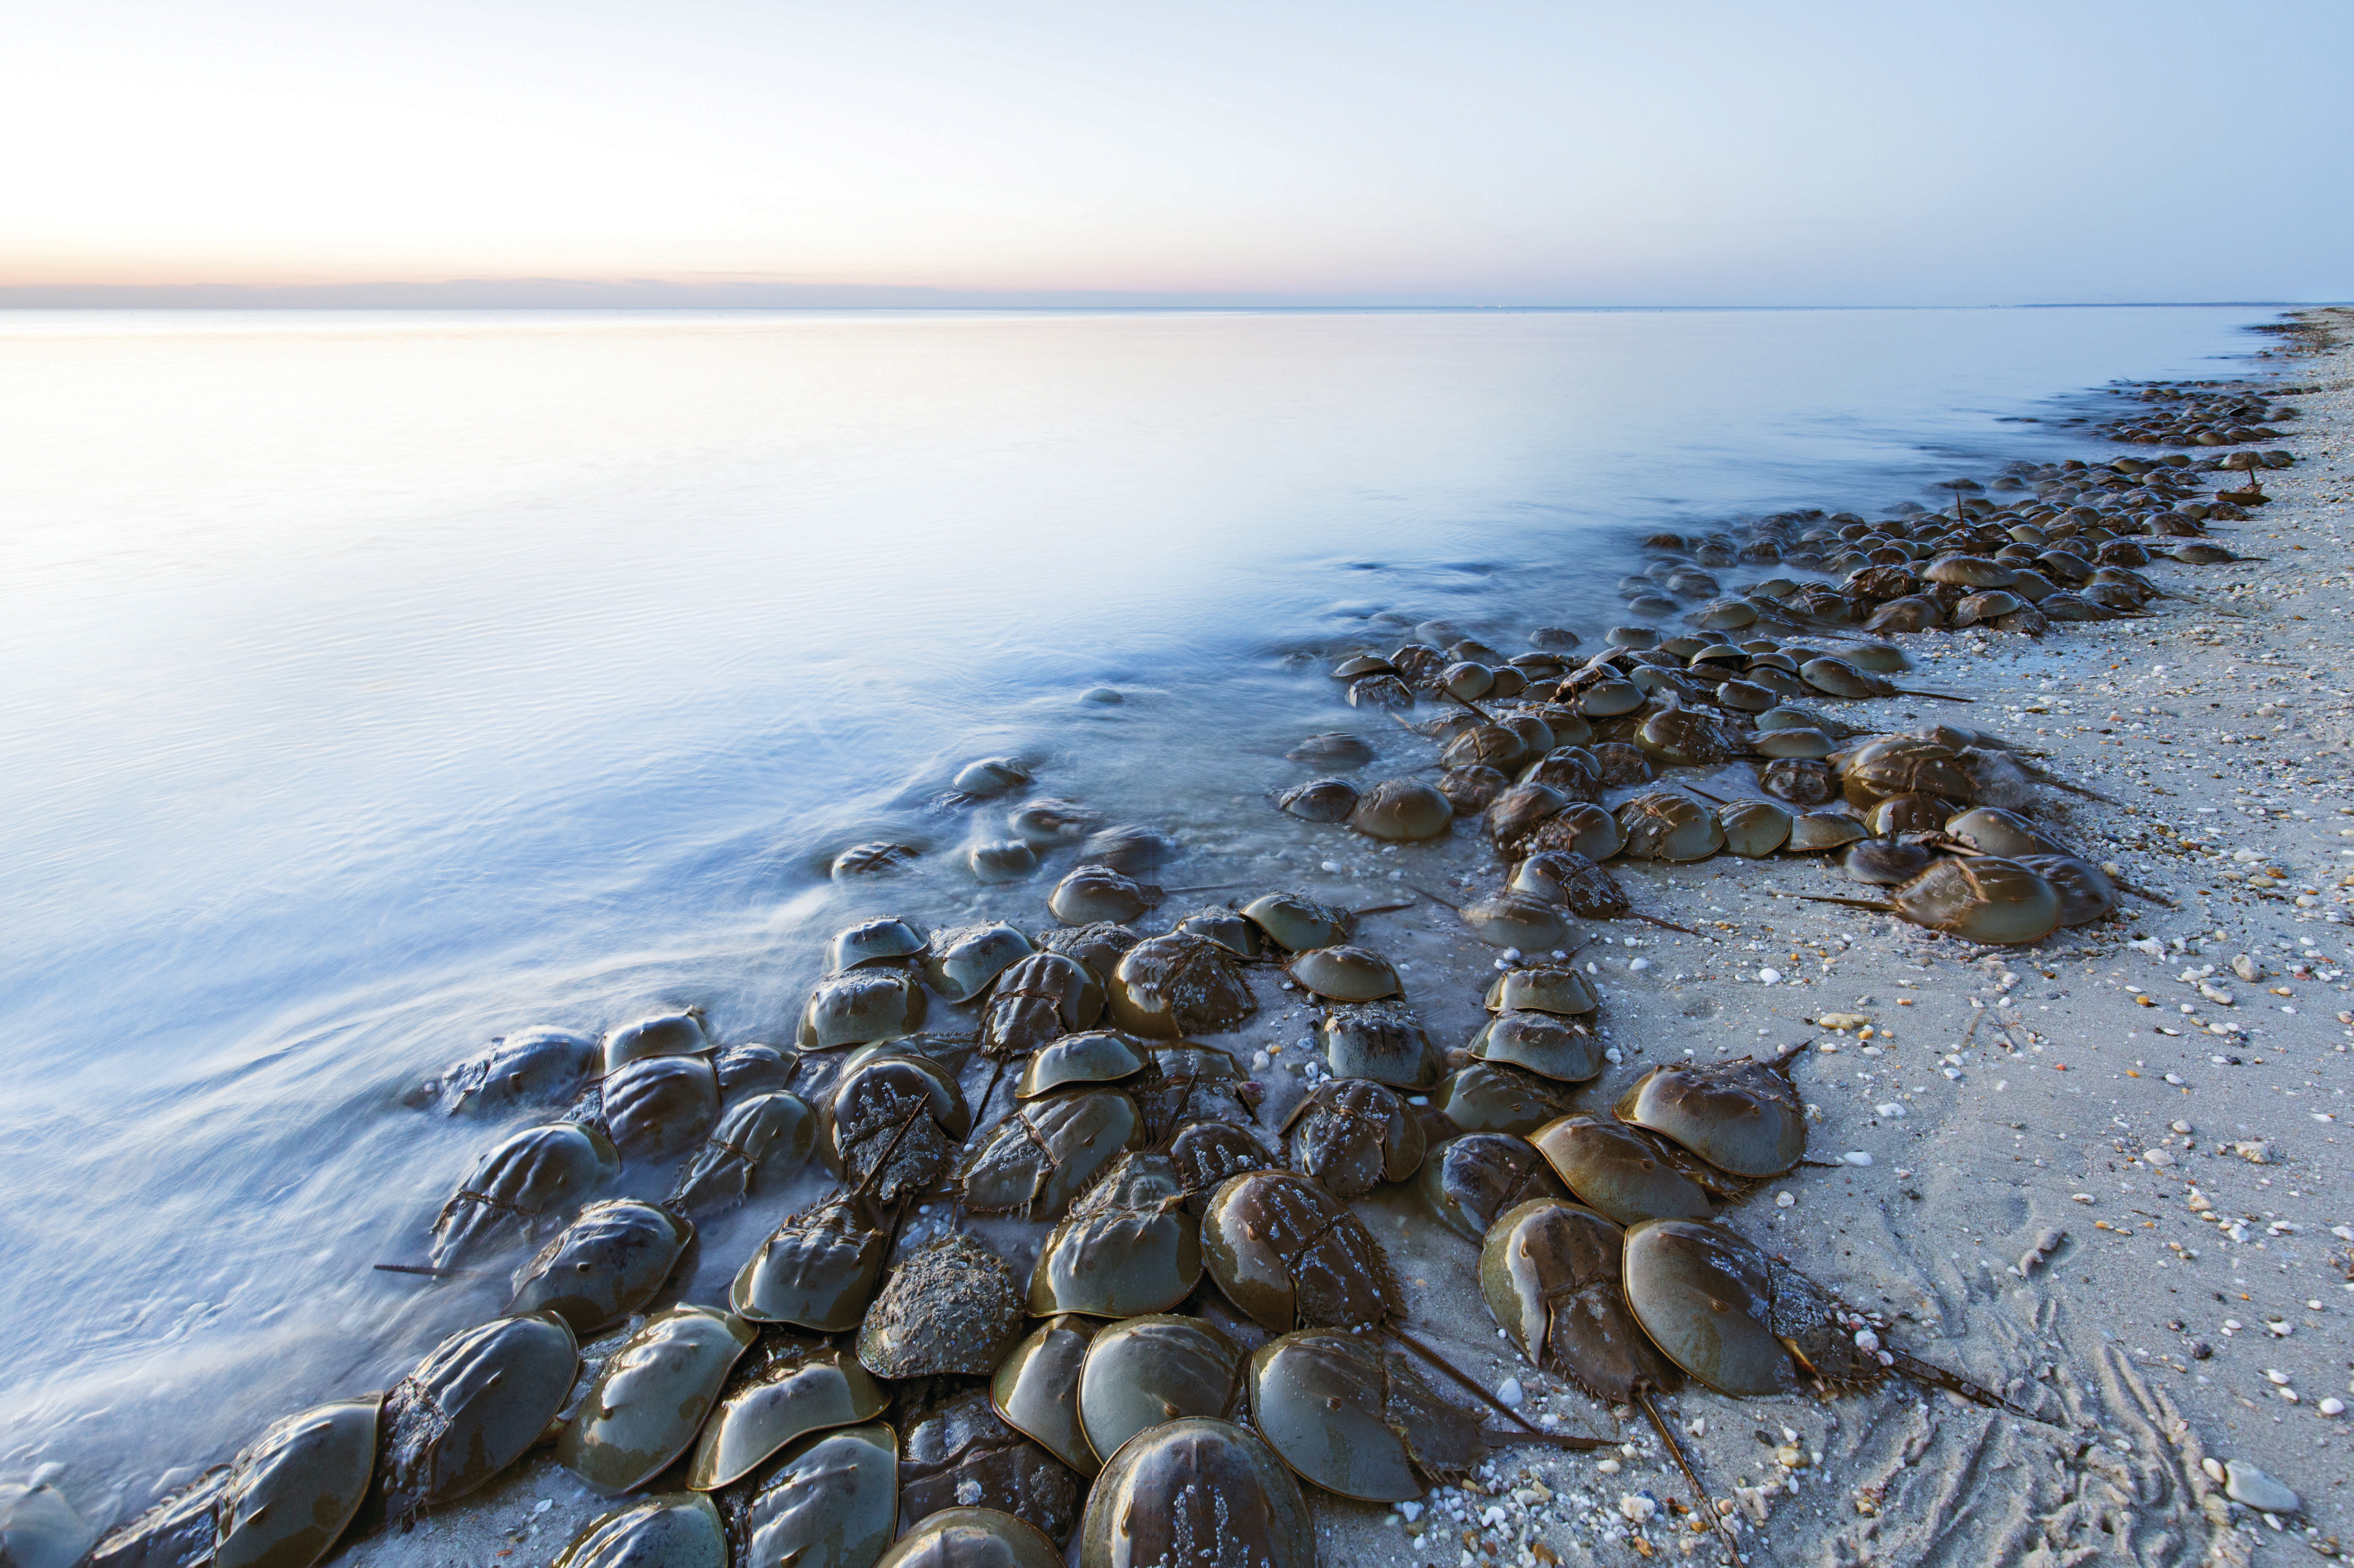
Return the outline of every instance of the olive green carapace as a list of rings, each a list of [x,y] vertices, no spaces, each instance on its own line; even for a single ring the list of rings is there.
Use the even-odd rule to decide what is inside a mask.
[[[1127,1152],[1077,1202],[1044,1244],[1028,1287],[1027,1308],[1035,1317],[1068,1312],[1117,1319],[1166,1310],[1185,1298],[1198,1284],[1204,1266],[1200,1224],[1187,1207],[1187,1189],[1172,1160],[1166,1155]]]
[[[509,1314],[546,1311],[563,1319],[579,1339],[593,1336],[646,1305],[668,1278],[695,1232],[691,1224],[667,1209],[624,1198],[591,1204],[514,1276]]]
[[[754,1325],[730,1313],[707,1307],[680,1304],[652,1318],[608,1359],[557,1439],[555,1453],[558,1463],[592,1487],[612,1495],[629,1491],[651,1479],[693,1444],[734,1365],[758,1332]]]
[[[1312,1521],[1292,1473],[1262,1440],[1228,1423],[1210,1418],[1184,1418],[1150,1428],[1122,1447],[1106,1466],[1089,1494],[1079,1533],[1078,1568],[1146,1568],[1183,1563],[1189,1568],[1315,1568],[1316,1542]]]
[[[1140,1110],[1128,1094],[1111,1088],[1081,1088],[1028,1101],[970,1144],[958,1173],[964,1202],[976,1213],[1018,1213],[1030,1220],[1059,1220],[1075,1198],[1125,1150],[1142,1142],[1146,1132]]]
[[[1662,1066],[1649,1070],[1627,1091],[1612,1108],[1617,1119],[1668,1138],[1722,1171],[1752,1180],[1777,1175],[1792,1168],[1804,1154],[1807,1139],[1806,1108],[1786,1073],[1791,1052],[1766,1062],[1745,1057],[1731,1061]]]
[[[1059,1314],[1050,1318],[1023,1340],[997,1368],[991,1382],[991,1403],[1002,1420],[1034,1441],[1082,1476],[1093,1477],[1100,1463],[1086,1438],[1078,1406],[1080,1382],[1088,1348],[1104,1326],[1100,1320],[1075,1314]]]
[[[464,1496],[491,1479],[537,1440],[568,1397],[579,1363],[576,1337],[562,1320],[547,1313],[494,1319],[449,1336],[387,1396],[379,1423],[376,1485],[388,1516],[401,1521]]]
[[[790,1446],[741,1492],[730,1492],[727,1515],[734,1568],[870,1568],[894,1537],[899,1510],[898,1439],[890,1425],[877,1422],[809,1435]]]
[[[1744,1185],[1713,1173],[1700,1160],[1659,1136],[1608,1117],[1577,1114],[1550,1121],[1529,1135],[1530,1141],[1576,1200],[1623,1225],[1654,1218],[1707,1218],[1714,1213],[1712,1199]]]
[[[1681,1377],[1643,1331],[1627,1304],[1620,1285],[1624,1234],[1617,1224],[1590,1209],[1559,1200],[1539,1199],[1520,1205],[1500,1215],[1483,1240],[1478,1278],[1491,1314],[1521,1355],[1538,1370],[1568,1378],[1595,1397],[1614,1404],[1631,1403],[1641,1391],[1670,1392]]]
[[[216,1568],[310,1568],[332,1549],[367,1497],[376,1458],[382,1399],[373,1396],[319,1406],[277,1422],[232,1460],[217,1505],[217,1542],[211,1557]]]
[[[1311,1177],[1268,1171],[1234,1177],[1214,1192],[1201,1222],[1201,1247],[1206,1271],[1236,1308],[1271,1332],[1283,1333],[1296,1328],[1377,1326],[1401,1317],[1400,1300],[1386,1255],[1355,1214]]]
[[[1087,1348],[1078,1385],[1077,1408],[1087,1446],[1098,1461],[1114,1454],[1137,1433],[1169,1420],[1188,1416],[1225,1417],[1232,1410],[1239,1387],[1245,1351],[1224,1331],[1198,1317],[1148,1314],[1114,1324],[1095,1336]]]
[[[712,1501],[695,1492],[652,1494],[636,1498],[591,1520],[556,1559],[552,1568],[728,1568],[729,1555],[725,1523]]]
[[[739,1366],[701,1433],[688,1471],[688,1485],[696,1491],[715,1490],[743,1478],[787,1445],[812,1432],[872,1421],[888,1408],[889,1395],[848,1351],[818,1340],[762,1340]]]

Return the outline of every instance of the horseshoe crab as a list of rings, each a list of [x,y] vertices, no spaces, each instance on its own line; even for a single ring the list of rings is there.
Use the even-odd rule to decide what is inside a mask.
[[[1183,933],[1173,932],[1140,942],[1120,960],[1107,993],[1110,1014],[1121,1028],[1139,1035],[1169,1039],[1230,1030],[1256,1011],[1256,1002],[1230,952],[1214,941]]]
[[[1614,857],[1622,850],[1624,840],[1615,815],[1597,804],[1578,800],[1540,824],[1519,842],[1518,848],[1524,859],[1548,853],[1575,853],[1597,862]]]
[[[981,1044],[983,1054],[999,1060],[1021,1054],[1062,1035],[1092,1028],[1105,1009],[1106,989],[1090,969],[1076,959],[1054,952],[1035,952],[1017,961],[1000,975],[988,994],[981,1019]]]
[[[746,1200],[757,1178],[778,1182],[798,1172],[814,1149],[817,1130],[816,1117],[798,1096],[779,1091],[740,1100],[723,1114],[709,1140],[681,1173],[670,1200],[689,1214],[731,1207]]]
[[[1837,656],[1820,656],[1804,662],[1797,673],[1808,686],[1829,695],[1851,699],[1876,698],[1902,694],[1967,703],[1974,699],[1929,691],[1900,688],[1878,674],[1860,669]]]
[[[911,975],[897,969],[855,969],[820,980],[806,1002],[797,1028],[796,1044],[804,1051],[829,1051],[905,1037],[920,1032],[927,1012],[926,994]]]
[[[1097,1458],[1116,1454],[1128,1440],[1145,1429],[1184,1417],[1225,1417],[1233,1409],[1243,1367],[1245,1351],[1215,1326],[1199,1318],[1155,1314],[1129,1319],[1102,1330],[1087,1346],[1078,1383],[1077,1408],[1087,1446]]]
[[[545,1217],[570,1205],[617,1173],[620,1158],[610,1139],[594,1125],[567,1121],[523,1129],[507,1138],[482,1157],[440,1212],[432,1230],[431,1258],[435,1266],[445,1266],[463,1253],[512,1227],[530,1235]]]
[[[1411,1090],[1426,1089],[1438,1081],[1446,1068],[1416,1012],[1400,1002],[1377,1002],[1330,1008],[1321,1022],[1327,1063],[1337,1079],[1363,1079]]]
[[[1549,949],[1566,945],[1570,932],[1557,907],[1542,897],[1509,889],[1466,904],[1457,913],[1479,939],[1493,947],[1526,949]]]
[[[1478,1417],[1438,1394],[1406,1361],[1361,1335],[1320,1328],[1288,1332],[1261,1346],[1250,1358],[1246,1381],[1255,1426],[1299,1477],[1339,1496],[1367,1501],[1403,1501],[1423,1496],[1426,1483],[1458,1478],[1469,1471],[1490,1450]],[[1601,1439],[1555,1438],[1553,1443],[1602,1447]]]
[[[954,1073],[927,1057],[887,1046],[864,1048],[845,1063],[831,1100],[828,1133],[830,1153],[845,1177],[861,1181],[876,1169],[874,1162],[885,1148],[896,1150],[881,1178],[876,1195],[885,1202],[930,1186],[947,1164],[952,1146],[962,1142],[971,1130],[972,1118]],[[921,1110],[911,1130],[901,1131],[912,1110]]]
[[[875,1423],[811,1434],[786,1448],[745,1495],[730,1498],[727,1514],[735,1568],[870,1568],[895,1534],[898,1514],[897,1438],[888,1424]]]
[[[874,1568],[1058,1568],[1066,1562],[1061,1548],[1028,1520],[993,1509],[973,1506],[956,1506],[930,1513],[883,1552]]]
[[[1561,1083],[1582,1083],[1598,1075],[1605,1065],[1604,1047],[1596,1030],[1581,1019],[1532,1011],[1499,1012],[1475,1033],[1468,1048],[1475,1061],[1508,1065]]]
[[[1454,815],[1453,806],[1440,790],[1429,784],[1404,778],[1383,780],[1364,792],[1348,825],[1369,836],[1390,842],[1417,842],[1443,836],[1448,830]]]
[[[1183,1123],[1166,1139],[1163,1151],[1179,1179],[1185,1212],[1197,1217],[1206,1203],[1208,1193],[1227,1178],[1247,1171],[1279,1168],[1279,1161],[1248,1128],[1229,1121],[1195,1120]]]
[[[877,841],[854,845],[836,855],[830,865],[830,876],[837,882],[851,877],[878,874],[901,868],[919,857],[920,853],[916,847],[888,842]]]
[[[1613,919],[1628,912],[1627,897],[1615,878],[1594,860],[1575,851],[1552,850],[1531,855],[1515,868],[1511,885],[1517,892],[1563,906],[1585,919]]]
[[[1353,946],[1337,946],[1310,950],[1297,955],[1286,971],[1298,985],[1314,995],[1342,1002],[1373,1001],[1401,994],[1403,989],[1395,969],[1385,958],[1371,949]]]
[[[1159,1044],[1150,1048],[1147,1071],[1124,1084],[1144,1116],[1150,1139],[1166,1139],[1181,1123],[1196,1120],[1250,1121],[1265,1092],[1250,1080],[1232,1054],[1221,1048],[1192,1044]]]
[[[493,1116],[519,1106],[568,1104],[597,1070],[600,1056],[599,1045],[584,1035],[541,1027],[496,1038],[488,1051],[452,1068],[412,1091],[407,1102],[415,1107],[439,1102],[450,1115]]]
[[[1292,1473],[1263,1441],[1225,1421],[1189,1416],[1148,1428],[1108,1460],[1088,1496],[1080,1529],[1078,1568],[1316,1568],[1316,1539],[1312,1521]]]
[[[1423,1128],[1394,1091],[1366,1078],[1335,1078],[1320,1085],[1304,1097],[1284,1124],[1293,1168],[1321,1181],[1333,1195],[1345,1200],[1364,1194],[1380,1182],[1406,1181],[1420,1167],[1426,1148]]]
[[[710,1499],[693,1493],[642,1496],[590,1520],[556,1559],[551,1568],[728,1568],[728,1548],[725,1522]]]
[[[1500,971],[1486,994],[1483,1004],[1491,1014],[1517,1011],[1530,1011],[1565,1016],[1580,1015],[1596,1011],[1599,1001],[1586,978],[1568,963],[1533,965]]]
[[[1636,796],[1619,807],[1617,815],[1623,840],[1621,853],[1629,858],[1685,863],[1705,858],[1725,848],[1725,832],[1716,816],[1688,797],[1665,791],[1653,791]]]
[[[1290,952],[1337,946],[1347,941],[1352,917],[1349,911],[1287,893],[1275,893],[1261,897],[1244,906],[1240,914],[1257,927],[1274,946]]]
[[[1173,1162],[1166,1155],[1124,1153],[1098,1182],[1081,1195],[1044,1243],[1028,1288],[1028,1309],[1034,1316],[1071,1313],[1120,1319],[1168,1310],[1193,1290],[1204,1268],[1198,1223],[1185,1209],[1185,1190]]]
[[[1008,825],[1016,837],[1039,849],[1079,842],[1102,825],[1102,816],[1086,808],[1066,800],[1041,799],[1023,803],[1009,815]]]
[[[601,1116],[616,1149],[625,1162],[668,1160],[702,1142],[714,1129],[719,1115],[719,1092],[716,1070],[708,1056],[670,1055],[639,1059],[606,1076],[601,1090]]]
[[[757,1327],[727,1312],[706,1307],[679,1304],[652,1318],[605,1361],[577,1411],[559,1434],[555,1446],[556,1461],[588,1484],[609,1494],[631,1491],[655,1477],[692,1444],[738,1358],[758,1335]]]
[[[1375,757],[1374,749],[1360,736],[1348,732],[1324,732],[1305,737],[1293,751],[1286,753],[1287,758],[1320,767],[1353,769],[1369,764]]]
[[[715,1490],[738,1480],[787,1445],[812,1432],[870,1422],[888,1408],[889,1395],[847,1351],[822,1342],[783,1339],[762,1347],[748,1372],[741,1370],[703,1428],[688,1473],[688,1485],[696,1492]]]
[[[580,1362],[570,1328],[550,1314],[499,1318],[460,1331],[442,1340],[386,1398],[377,1427],[375,1491],[387,1517],[405,1525],[421,1511],[458,1499],[482,1486],[526,1451],[567,1402]]]
[[[1543,1156],[1528,1140],[1506,1133],[1469,1133],[1452,1138],[1429,1149],[1417,1178],[1417,1189],[1441,1223],[1468,1240],[1479,1243],[1499,1214],[1533,1198],[1567,1198],[1567,1192]]]
[[[0,1559],[20,1568],[66,1568],[79,1560],[98,1568],[177,1568],[182,1563],[223,1568],[312,1568],[335,1544],[368,1497],[376,1457],[382,1398],[374,1396],[324,1404],[277,1421],[233,1459],[108,1535],[85,1557],[92,1532],[60,1498],[57,1508],[42,1508],[52,1489],[0,1488]],[[9,1508],[11,1490],[31,1501]]]
[[[987,1390],[973,1388],[957,1395],[907,1426],[900,1472],[902,1513],[915,1527],[977,1495],[1055,1541],[1068,1537],[1079,1499],[1078,1478],[1045,1448],[1007,1425],[993,1409]]]
[[[1233,1177],[1214,1192],[1201,1222],[1202,1255],[1207,1273],[1237,1309],[1273,1333],[1289,1332],[1293,1328],[1382,1325],[1402,1315],[1386,1257],[1354,1213],[1313,1178],[1287,1171],[1264,1171]]]
[[[711,1050],[712,1043],[705,1029],[703,1009],[696,1007],[672,1013],[650,1017],[608,1033],[603,1045],[604,1073],[609,1076],[632,1063],[657,1057],[699,1054]]]
[[[1083,1085],[1116,1082],[1141,1071],[1149,1061],[1143,1046],[1127,1036],[1113,1031],[1093,1031],[1064,1036],[1038,1048],[1029,1059],[1013,1094],[1017,1101],[1030,1100],[1059,1089]]]
[[[1182,917],[1175,923],[1174,932],[1212,940],[1238,959],[1247,960],[1260,957],[1263,939],[1259,927],[1229,906],[1212,905]]]
[[[1291,787],[1278,797],[1278,808],[1286,814],[1312,822],[1328,823],[1346,821],[1357,807],[1359,797],[1356,788],[1345,779],[1327,778]]]
[[[1615,1119],[1582,1114],[1564,1117],[1537,1128],[1529,1140],[1577,1202],[1624,1225],[1652,1218],[1708,1218],[1715,1212],[1712,1198],[1731,1198],[1745,1191],[1749,1183],[1718,1171],[1661,1137]]]
[[[976,1213],[1020,1213],[1024,1219],[1059,1219],[1072,1200],[1124,1150],[1140,1143],[1144,1130],[1141,1115],[1129,1095],[1110,1088],[1087,1088],[1032,1101],[994,1125],[966,1154],[957,1173],[965,1204]]]
[[[1852,879],[1872,885],[1893,886],[1913,879],[1935,858],[1935,851],[1920,841],[1924,835],[1907,835],[1903,837],[1859,841],[1848,847],[1841,860],[1842,867]]]
[[[1049,908],[1058,921],[1069,926],[1129,922],[1159,906],[1163,895],[1160,888],[1142,885],[1115,868],[1097,863],[1080,866],[1060,881],[1048,898]]]
[[[961,1004],[976,998],[1002,973],[1033,950],[1031,942],[1013,927],[1001,923],[985,923],[937,934],[920,961],[926,982],[950,1004]]]
[[[1566,1086],[1511,1065],[1475,1060],[1446,1077],[1431,1094],[1432,1106],[1458,1128],[1465,1132],[1502,1132],[1525,1135],[1569,1111],[1575,1095]]]
[[[1892,796],[1924,795],[1949,800],[1975,800],[1977,790],[1953,751],[1938,744],[1899,735],[1871,741],[1851,753],[1836,768],[1845,799],[1857,807],[1872,807]]]
[[[1746,800],[1728,803],[1718,808],[1717,816],[1727,851],[1745,858],[1762,858],[1782,849],[1789,839],[1793,820],[1791,812],[1772,801]]]
[[[542,1311],[563,1319],[578,1338],[591,1337],[642,1308],[663,1286],[695,1232],[693,1224],[669,1209],[624,1198],[591,1204],[513,1277],[509,1316]]]
[[[746,1097],[786,1090],[797,1075],[800,1064],[798,1054],[787,1054],[767,1044],[745,1044],[722,1050],[713,1061],[723,1102],[731,1102]]]
[[[2036,855],[2068,854],[2073,853],[2016,812],[1989,806],[1980,806],[1955,814],[1941,825],[1943,833],[1974,853],[2017,859]]]
[[[929,945],[922,931],[910,922],[896,917],[881,917],[862,922],[838,932],[827,945],[828,973],[839,973],[864,967],[914,959],[925,954]]]
[[[1000,1417],[1082,1476],[1093,1477],[1100,1465],[1085,1435],[1078,1410],[1079,1383],[1088,1348],[1104,1325],[1077,1314],[1052,1316],[1017,1345],[991,1376],[991,1401]]]
[[[1600,770],[1591,753],[1579,745],[1556,747],[1526,768],[1518,779],[1520,785],[1541,785],[1574,800],[1593,801],[1600,790]]]
[[[1683,1220],[1654,1220],[1628,1228],[1623,1246],[1623,1287],[1631,1313],[1658,1349],[1690,1376],[1731,1397],[1797,1393],[1809,1382],[1832,1391],[1848,1391],[1878,1383],[1893,1371],[1993,1408],[2027,1414],[1991,1391],[1882,1344],[1865,1319],[1803,1274],[1723,1226]]]
[[[1037,949],[1071,959],[1086,967],[1099,987],[1108,986],[1121,957],[1140,940],[1140,935],[1122,925],[1109,922],[1097,922],[1079,927],[1057,928],[1039,935]]]
[[[2101,868],[2081,858],[2064,853],[2020,856],[2018,863],[2052,884],[2060,899],[2059,926],[2071,927],[2100,919],[2117,908],[2118,899],[2115,886]]]
[[[1780,801],[1805,808],[1823,805],[1832,799],[1834,791],[1831,772],[1825,762],[1805,758],[1782,758],[1772,760],[1759,771],[1759,788]]]
[[[737,1275],[730,1288],[730,1307],[737,1316],[755,1322],[780,1323],[824,1334],[842,1333],[858,1325],[888,1253],[892,1239],[873,1210],[875,1192],[896,1150],[887,1144],[859,1185],[788,1219],[767,1238]],[[919,1103],[905,1114],[896,1135],[904,1138],[926,1116],[927,1106]]]
[[[1103,865],[1129,875],[1156,869],[1176,856],[1180,847],[1172,837],[1136,824],[1119,824],[1097,831],[1081,843],[1081,863]]]
[[[1020,1291],[1012,1268],[999,1255],[962,1232],[949,1232],[927,1244],[899,1265],[865,1314],[857,1340],[857,1358],[876,1377],[891,1379],[944,1375],[988,1376],[1020,1338],[1023,1316]]]
[[[1988,945],[2024,945],[2039,941],[2058,927],[2062,908],[2061,895],[2047,879],[2021,863],[1996,856],[1978,856],[1970,859],[1937,859],[1914,878],[1893,888],[1888,903],[1823,895],[1799,895],[1808,899],[1894,914],[1919,926]]]
[[[1642,1075],[1613,1107],[1613,1115],[1625,1123],[1660,1134],[1726,1173],[1753,1180],[1783,1174],[1802,1158],[1806,1142],[1806,1109],[1789,1078],[1789,1065],[1805,1048],[1801,1042],[1762,1062],[1751,1057],[1703,1064],[1694,1063],[1655,1067]]]

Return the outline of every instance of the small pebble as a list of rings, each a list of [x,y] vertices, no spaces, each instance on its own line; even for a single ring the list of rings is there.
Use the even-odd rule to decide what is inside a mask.
[[[1522,1383],[1515,1377],[1507,1379],[1497,1388],[1497,1399],[1508,1408],[1516,1408],[1524,1401],[1525,1394]]]
[[[1785,1190],[1777,1192],[1775,1201],[1776,1208],[1788,1208],[1794,1206],[1796,1200],[1794,1196],[1790,1192]]]
[[[1852,1150],[1845,1153],[1841,1156],[1843,1162],[1850,1166],[1862,1167],[1871,1167],[1873,1163],[1873,1157],[1869,1151]]]
[[[2274,1514],[2295,1514],[2301,1507],[2301,1500],[2295,1491],[2267,1475],[2254,1465],[2237,1460],[2226,1462],[2226,1495],[2233,1500],[2264,1512]]]
[[[1779,983],[1782,978],[1778,970],[1770,967],[1759,969],[1756,979],[1762,983],[1769,985]]]

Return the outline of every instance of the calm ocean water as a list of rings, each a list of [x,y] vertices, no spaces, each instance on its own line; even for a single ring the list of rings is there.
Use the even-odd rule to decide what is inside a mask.
[[[279,1413],[391,1381],[439,1336],[498,1309],[498,1282],[424,1290],[368,1266],[419,1256],[433,1212],[496,1130],[401,1108],[400,1091],[497,1033],[538,1022],[595,1031],[666,1004],[701,1001],[725,1040],[783,1039],[832,929],[885,910],[929,923],[983,910],[1037,926],[1050,881],[981,890],[954,853],[1002,821],[932,804],[962,761],[1000,751],[1035,758],[1042,789],[1180,836],[1173,884],[1281,862],[1266,790],[1306,776],[1280,755],[1305,732],[1352,726],[1320,673],[1287,671],[1280,652],[1350,634],[1378,610],[1457,619],[1511,652],[1531,625],[1608,626],[1631,535],[1797,504],[1875,512],[1954,473],[2083,450],[2058,419],[2108,378],[2233,374],[2257,309],[1962,312],[889,314],[0,313],[0,1481],[53,1459],[85,1508],[140,1507],[166,1471],[217,1461]],[[925,845],[923,867],[884,888],[829,885],[831,853],[877,836]],[[719,1282],[776,1216],[762,1209],[705,1232]]]

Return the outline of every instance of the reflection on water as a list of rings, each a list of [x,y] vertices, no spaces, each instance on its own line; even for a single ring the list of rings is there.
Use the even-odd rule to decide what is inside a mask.
[[[2064,430],[1999,422],[2080,383],[2208,370],[2253,311],[881,315],[0,314],[0,975],[9,1109],[0,1140],[0,1479],[57,1458],[81,1502],[206,1462],[297,1404],[390,1381],[433,1340],[504,1302],[503,1272],[423,1291],[368,1266],[419,1256],[430,1214],[492,1135],[400,1107],[403,1089],[498,1033],[536,1022],[595,1031],[664,1004],[701,1002],[723,1040],[781,1039],[835,927],[887,908],[931,925],[982,911],[1037,927],[1051,878],[984,890],[960,866],[966,841],[1004,836],[1002,815],[936,804],[958,765],[991,751],[1031,758],[1042,790],[1177,834],[1176,884],[1318,872],[1266,791],[1306,776],[1280,754],[1309,730],[1369,726],[1279,654],[1347,637],[1379,610],[1452,617],[1511,651],[1532,624],[1608,625],[1626,539],[1650,528],[1805,503],[1873,510],[1972,462],[2065,449]],[[920,844],[927,858],[888,888],[829,885],[828,857],[876,836]],[[722,1281],[774,1215],[761,1209],[715,1227],[704,1272]],[[626,1178],[624,1190],[659,1196],[668,1171]]]

